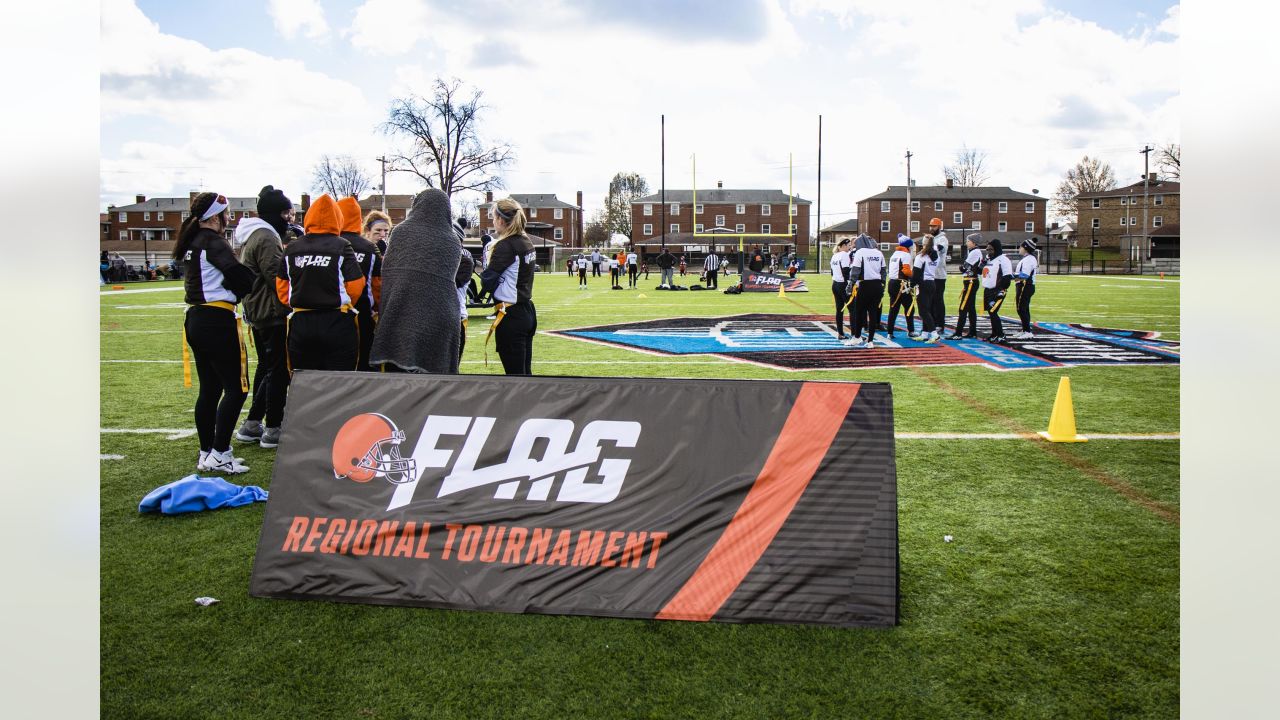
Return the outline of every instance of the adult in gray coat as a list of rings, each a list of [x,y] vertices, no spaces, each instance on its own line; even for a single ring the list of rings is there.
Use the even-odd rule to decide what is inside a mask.
[[[406,219],[392,230],[383,264],[381,309],[369,363],[376,369],[381,364],[385,370],[421,373],[456,373],[459,367],[460,323],[461,312],[455,280],[464,250],[453,228],[449,199],[441,190],[430,188],[418,194]]]

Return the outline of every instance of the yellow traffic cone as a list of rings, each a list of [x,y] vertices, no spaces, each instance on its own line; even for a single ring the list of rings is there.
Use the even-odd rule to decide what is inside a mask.
[[[1037,434],[1051,442],[1087,442],[1087,438],[1077,434],[1069,377],[1063,376],[1060,381],[1047,432],[1042,431]]]
[[[785,298],[786,293],[785,292],[785,283],[780,283],[778,297]]]
[[[638,300],[640,298],[647,298],[647,295],[643,293],[642,293],[637,296]]]

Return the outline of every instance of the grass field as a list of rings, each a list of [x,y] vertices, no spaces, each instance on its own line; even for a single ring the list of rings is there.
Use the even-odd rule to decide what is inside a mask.
[[[1096,440],[1076,446],[1025,440],[899,440],[897,447],[901,557],[902,625],[887,631],[788,626],[703,624],[413,609],[249,598],[246,591],[264,505],[177,517],[139,516],[136,505],[147,491],[193,472],[198,444],[172,430],[190,431],[194,391],[181,386],[181,293],[175,282],[127,286],[168,291],[123,294],[104,289],[101,299],[101,705],[103,717],[210,718],[262,717],[609,718],[654,717],[1176,717],[1179,709],[1179,441]],[[938,367],[859,371],[785,372],[703,356],[664,358],[558,337],[537,337],[534,372],[555,375],[850,380],[892,383],[897,433],[1019,433],[1045,429],[1060,375],[1071,376],[1078,429],[1085,434],[1179,433],[1179,367],[1096,367],[998,372],[982,367]],[[585,293],[563,273],[536,278],[540,331],[660,317],[829,311],[822,276],[807,276],[816,292],[778,296],[609,290],[601,278]],[[1160,331],[1167,340],[1179,338],[1179,282],[1152,278],[1049,276],[1040,285],[1032,308],[1036,319]],[[495,356],[485,367],[481,348],[487,324],[476,314],[470,327],[463,372],[501,372]],[[272,451],[237,444],[253,471],[233,481],[270,488]],[[221,604],[202,609],[192,599],[215,596]]]

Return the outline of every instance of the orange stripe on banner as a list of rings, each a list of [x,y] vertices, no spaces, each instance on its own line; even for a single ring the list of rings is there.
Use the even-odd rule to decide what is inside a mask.
[[[791,513],[833,441],[857,394],[860,385],[805,383],[759,475],[731,522],[698,568],[675,596],[657,615],[657,619],[707,621],[717,612],[755,565]]]

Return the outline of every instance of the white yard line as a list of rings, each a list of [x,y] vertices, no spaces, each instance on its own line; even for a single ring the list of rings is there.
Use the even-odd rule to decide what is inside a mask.
[[[164,434],[168,440],[177,440],[195,435],[196,431],[194,428],[181,429],[173,428],[147,428],[143,429],[125,428],[100,428],[100,434]]]
[[[129,334],[170,334],[175,332],[172,330],[102,330],[99,332],[106,333]]]
[[[100,454],[100,460],[121,460],[125,459],[125,456],[116,454]]]
[[[1043,439],[1036,433],[896,433],[894,438],[904,440],[927,440],[931,439],[950,440],[1002,440]],[[1155,433],[1151,434],[1088,434],[1087,438],[1093,440],[1128,440],[1139,441],[1180,440],[1180,433]]]
[[[182,360],[150,360],[128,359],[122,359],[114,360],[110,359],[100,360],[100,363],[107,364],[181,364]]]
[[[107,296],[133,294],[165,292],[183,292],[185,287],[181,286],[157,288],[143,288],[119,290],[104,290],[100,291],[100,296]]]

